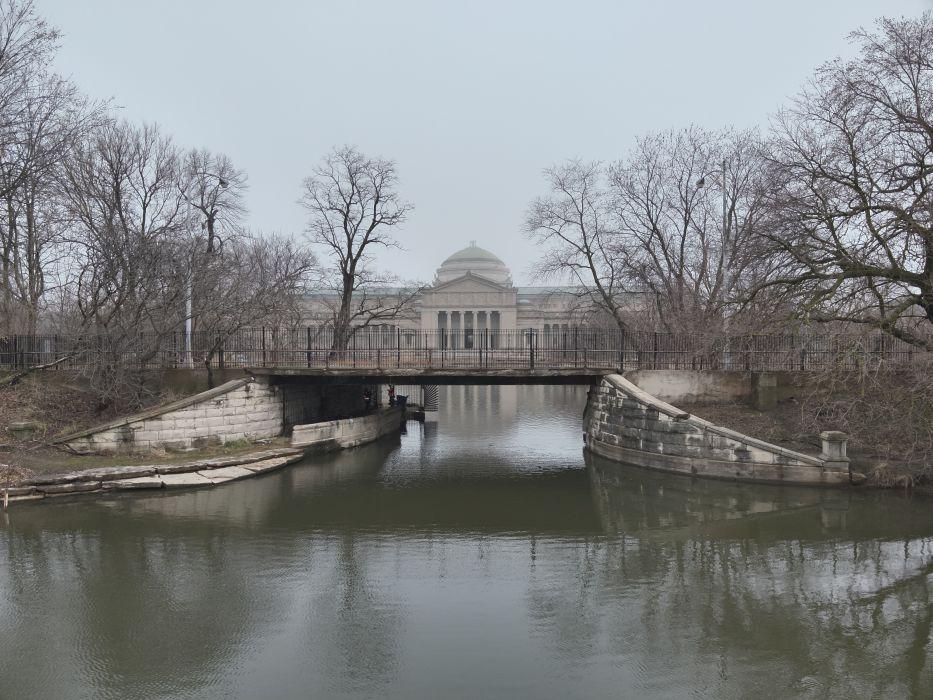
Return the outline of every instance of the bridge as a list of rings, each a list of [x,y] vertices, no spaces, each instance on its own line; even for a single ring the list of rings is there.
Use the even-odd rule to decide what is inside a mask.
[[[111,364],[142,369],[243,369],[257,375],[304,378],[320,383],[397,381],[415,384],[530,383],[589,384],[608,373],[642,369],[686,370],[803,371],[845,367],[854,369],[876,361],[910,363],[923,354],[903,342],[881,333],[841,334],[729,335],[679,334],[583,327],[545,329],[417,330],[385,325],[355,329],[346,345],[334,343],[332,328],[320,326],[242,329],[225,334],[199,330],[187,336],[183,333],[62,336],[0,336],[0,369],[14,370],[45,365],[64,370]]]

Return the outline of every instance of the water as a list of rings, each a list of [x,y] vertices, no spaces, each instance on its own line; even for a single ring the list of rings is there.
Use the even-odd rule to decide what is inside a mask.
[[[583,458],[580,422],[586,391],[565,387],[468,387],[443,390],[439,425],[410,425],[410,433],[255,479],[202,491],[62,502],[10,509],[0,520],[0,698],[325,698],[876,697],[929,696],[933,685],[931,582],[933,578],[933,502],[894,495],[703,482]]]

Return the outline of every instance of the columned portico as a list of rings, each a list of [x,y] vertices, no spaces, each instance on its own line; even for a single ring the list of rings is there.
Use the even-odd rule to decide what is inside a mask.
[[[472,309],[468,310],[443,310],[432,312],[431,318],[435,322],[424,329],[437,332],[436,348],[444,349],[468,349],[482,347],[488,336],[490,348],[500,345],[497,334],[502,328],[502,312],[498,310]]]
[[[589,323],[589,311],[581,306],[579,289],[574,288],[514,287],[508,267],[496,255],[473,244],[451,255],[437,270],[433,285],[425,289],[409,308],[387,325],[389,340],[396,339],[401,347],[424,346],[439,349],[470,349],[484,347],[488,340],[489,347],[523,347],[533,336],[542,347],[550,347],[578,326]],[[330,316],[332,299],[323,297],[314,317],[318,324]],[[508,335],[498,331],[511,331]]]

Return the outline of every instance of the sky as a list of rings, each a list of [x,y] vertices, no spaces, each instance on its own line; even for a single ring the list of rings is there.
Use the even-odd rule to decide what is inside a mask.
[[[431,280],[439,263],[473,239],[509,264],[516,284],[537,283],[530,269],[540,252],[522,233],[528,203],[546,192],[542,169],[570,158],[609,161],[624,157],[640,134],[695,124],[706,128],[767,126],[770,115],[788,101],[823,61],[853,54],[845,35],[880,16],[915,15],[933,7],[933,0],[621,0],[611,1],[407,0],[293,0],[37,0],[37,10],[64,33],[55,69],[74,80],[91,98],[110,99],[127,119],[157,123],[183,147],[204,147],[227,154],[248,176],[248,225],[255,231],[302,235],[306,216],[298,202],[302,180],[334,146],[350,145],[397,162],[402,196],[415,208],[397,236],[405,249],[380,255],[379,264],[406,279]]]

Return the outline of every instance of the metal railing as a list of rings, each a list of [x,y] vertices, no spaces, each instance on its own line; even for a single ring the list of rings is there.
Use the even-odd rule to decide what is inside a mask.
[[[911,363],[931,355],[883,333],[707,336],[703,334],[675,334],[579,327],[555,329],[548,332],[539,329],[418,331],[395,327],[369,327],[355,330],[344,348],[334,350],[332,328],[308,326],[297,328],[248,328],[223,337],[203,331],[193,332],[189,351],[183,332],[161,335],[143,333],[116,337],[101,335],[45,335],[0,337],[0,368],[13,370],[58,362],[55,369],[78,369],[104,363],[147,369],[198,367],[208,362],[217,368],[432,369],[582,369],[605,370],[655,369],[715,369],[755,371],[842,369],[856,369],[873,362]]]

